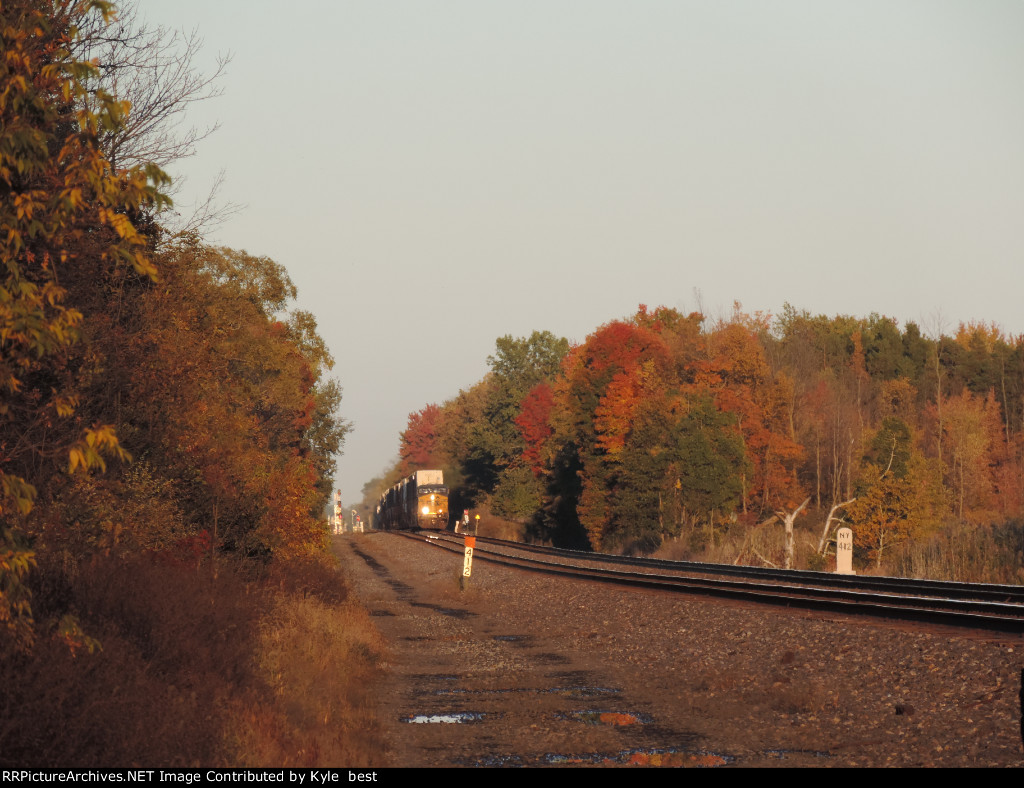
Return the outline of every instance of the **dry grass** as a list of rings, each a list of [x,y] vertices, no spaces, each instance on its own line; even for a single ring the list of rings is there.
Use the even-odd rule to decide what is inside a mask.
[[[984,526],[951,524],[935,533],[898,547],[883,557],[881,573],[890,575],[945,580],[1024,585],[1024,521],[1009,521],[998,525]]]
[[[700,526],[687,530],[681,537],[665,540],[652,555],[656,558],[726,564],[737,563],[750,566],[782,566],[784,562],[784,533],[781,525],[776,524],[753,526],[741,523],[719,524],[712,528]],[[802,568],[806,566],[811,534],[798,528],[795,532],[796,568]]]
[[[383,766],[383,739],[374,715],[372,685],[379,670],[385,668],[384,645],[365,612],[349,603],[329,604],[312,596],[276,597],[263,620],[255,652],[257,674],[264,678],[265,692],[232,720],[231,733],[236,765],[274,765],[298,767],[357,766]]]
[[[950,524],[934,532],[893,547],[884,555],[881,567],[855,553],[855,566],[861,573],[955,581],[1024,584],[1024,521],[1009,521],[989,526]],[[717,563],[780,567],[784,565],[784,536],[781,524],[750,526],[736,523],[710,530],[698,527],[678,538],[666,540],[652,555],[657,558]],[[808,521],[797,525],[794,532],[794,568],[833,571],[835,567],[834,549],[829,556],[816,555],[820,524]]]
[[[480,515],[478,535],[487,537],[503,539],[511,541],[524,541],[525,525],[515,521],[505,519],[492,513],[485,505],[471,511],[471,516]]]
[[[74,649],[43,623],[33,650],[23,654],[0,646],[0,767],[199,766],[376,766],[383,762],[381,735],[373,720],[372,685],[384,664],[383,645],[368,616],[347,600],[347,588],[336,567],[322,560],[306,560],[246,575],[229,565],[189,567],[141,557],[99,557],[73,571],[47,564],[44,556],[37,579],[35,609],[40,620],[75,613],[83,630],[102,644],[102,650]]]

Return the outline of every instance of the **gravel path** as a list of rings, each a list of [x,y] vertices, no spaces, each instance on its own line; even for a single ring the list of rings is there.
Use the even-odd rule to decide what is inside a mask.
[[[1024,639],[984,640],[953,632],[928,633],[900,625],[875,624],[682,596],[624,591],[591,583],[546,577],[477,561],[468,590],[458,590],[462,557],[385,532],[336,537],[335,547],[356,592],[391,645],[389,676],[379,693],[379,712],[388,732],[392,766],[627,764],[686,766],[1024,766],[1020,694],[1024,657]]]

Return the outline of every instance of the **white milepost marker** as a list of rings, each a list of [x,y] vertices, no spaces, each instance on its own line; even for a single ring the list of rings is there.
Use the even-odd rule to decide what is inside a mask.
[[[853,550],[853,534],[851,529],[847,527],[838,529],[836,539],[836,555],[837,559],[836,574],[853,575],[856,573],[852,566]]]

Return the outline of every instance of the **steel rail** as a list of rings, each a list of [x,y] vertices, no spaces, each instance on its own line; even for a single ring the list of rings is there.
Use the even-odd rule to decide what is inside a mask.
[[[473,557],[478,560],[552,575],[665,592],[699,594],[742,601],[836,613],[902,620],[1016,634],[1024,633],[1024,604],[888,594],[815,586],[757,582],[749,580],[726,580],[702,577],[659,575],[562,564],[531,558],[481,551],[479,541]],[[420,534],[397,532],[404,536],[429,543],[457,555],[463,552],[462,546],[437,536],[425,538]],[[590,554],[583,554],[581,560],[590,560]]]
[[[773,581],[783,580],[822,587],[888,591],[944,598],[1024,604],[1024,586],[855,575],[838,575],[833,573],[804,570],[791,570],[619,556],[520,543],[486,537],[478,537],[478,542],[520,551],[564,557],[568,559],[662,569],[672,571],[731,576],[746,578],[761,578]]]

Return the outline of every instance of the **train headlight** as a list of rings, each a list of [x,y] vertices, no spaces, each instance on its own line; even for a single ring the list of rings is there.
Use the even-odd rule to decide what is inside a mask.
[[[424,506],[422,509],[422,514],[427,515],[430,513],[429,510],[429,506]]]

